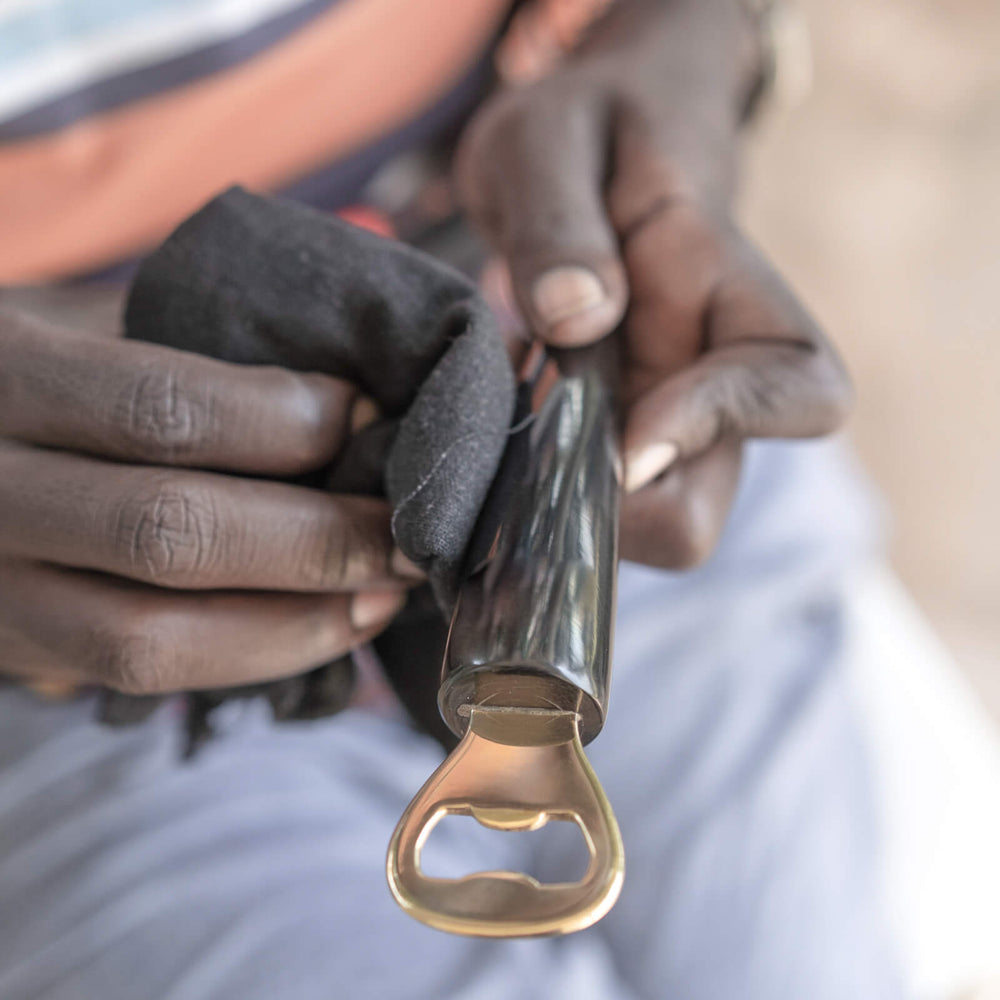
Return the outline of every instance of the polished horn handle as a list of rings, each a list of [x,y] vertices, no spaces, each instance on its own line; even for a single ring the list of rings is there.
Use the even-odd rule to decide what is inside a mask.
[[[457,736],[463,734],[469,718],[459,710],[488,698],[502,705],[505,694],[497,677],[529,673],[552,678],[550,697],[532,707],[565,709],[579,712],[581,737],[585,745],[602,729],[608,702],[617,574],[620,467],[611,379],[612,344],[607,341],[590,348],[560,353],[558,363],[537,346],[525,364],[511,439],[470,545],[470,570],[458,596],[447,643],[438,702],[443,719]]]

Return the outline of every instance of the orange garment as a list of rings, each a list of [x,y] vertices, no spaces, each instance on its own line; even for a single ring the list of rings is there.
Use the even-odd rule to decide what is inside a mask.
[[[39,281],[88,270],[125,258],[158,241],[212,194],[234,183],[271,190],[362,146],[413,117],[442,94],[480,52],[508,9],[510,0],[349,0],[336,6],[255,59],[177,89],[87,119],[60,132],[0,146],[0,283]]]

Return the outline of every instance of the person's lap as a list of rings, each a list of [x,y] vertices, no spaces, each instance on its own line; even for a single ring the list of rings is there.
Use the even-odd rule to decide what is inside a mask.
[[[272,726],[260,705],[226,707],[220,735],[190,764],[179,763],[180,738],[168,705],[146,726],[113,732],[93,724],[90,704],[44,705],[11,688],[0,693],[0,995],[6,1000],[192,1000],[428,997],[777,998],[888,997],[898,995],[882,941],[864,749],[841,669],[838,588],[843,570],[863,543],[863,518],[828,446],[758,447],[728,537],[708,566],[680,576],[623,566],[610,721],[589,752],[617,812],[626,842],[627,882],[618,906],[598,926],[564,939],[500,942],[458,938],[426,929],[397,910],[384,883],[384,852],[391,830],[408,800],[441,759],[438,747],[397,720],[352,710],[330,721]],[[468,872],[495,863],[496,839],[442,828],[435,850]],[[555,850],[512,835],[503,862],[555,880],[565,867]]]

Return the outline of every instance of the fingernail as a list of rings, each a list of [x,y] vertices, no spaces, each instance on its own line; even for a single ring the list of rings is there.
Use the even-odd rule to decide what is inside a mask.
[[[561,266],[544,273],[535,283],[533,290],[533,304],[540,318],[550,326],[587,312],[605,303],[608,297],[599,278],[590,270],[579,266]]]
[[[26,682],[26,686],[35,693],[44,698],[51,700],[64,700],[78,695],[82,687],[74,682],[62,680],[45,680],[39,679]]]
[[[625,487],[626,493],[633,493],[647,485],[663,473],[676,459],[679,453],[679,447],[674,442],[658,442],[647,446],[626,459]]]
[[[418,565],[413,562],[398,547],[394,549],[390,562],[391,568],[395,575],[408,579],[421,580],[426,578],[426,574]]]
[[[350,418],[350,428],[353,435],[375,421],[379,416],[380,412],[376,403],[370,398],[360,394],[353,403]]]
[[[398,590],[380,591],[358,592],[352,600],[350,608],[350,619],[355,630],[361,631],[366,630],[378,623],[389,619],[401,608],[406,599],[406,593]]]

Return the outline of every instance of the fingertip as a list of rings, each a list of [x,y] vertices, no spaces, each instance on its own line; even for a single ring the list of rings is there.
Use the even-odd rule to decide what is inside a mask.
[[[396,546],[390,558],[390,567],[393,573],[408,583],[422,582],[427,578],[425,572],[415,563],[406,556],[400,548]]]
[[[574,347],[591,343],[610,333],[620,320],[624,310],[623,297],[592,269],[578,265],[566,265],[550,268],[533,282],[530,300],[539,326],[538,333],[546,342],[559,347]]]
[[[678,445],[670,440],[650,443],[626,452],[625,459],[625,477],[624,486],[626,493],[634,493],[646,486],[665,472],[679,457],[680,450]]]
[[[570,317],[539,331],[539,335],[545,342],[554,347],[566,348],[581,347],[598,341],[609,334],[617,327],[623,315],[623,309],[615,303],[609,301],[603,305],[576,316]]]
[[[532,293],[533,304],[539,316],[546,324],[553,325],[587,312],[606,303],[607,293],[599,277],[589,268],[577,266],[559,266],[546,271],[535,281]]]
[[[379,591],[363,591],[356,594],[351,601],[349,614],[352,627],[359,632],[365,632],[382,623],[387,624],[404,605],[408,596],[405,590],[381,590]]]
[[[367,396],[358,394],[351,408],[349,425],[352,434],[356,434],[376,421],[379,417],[381,412],[374,400]]]

